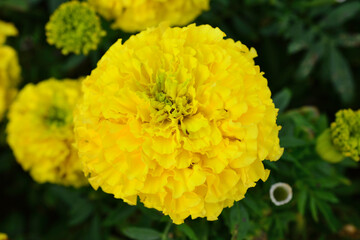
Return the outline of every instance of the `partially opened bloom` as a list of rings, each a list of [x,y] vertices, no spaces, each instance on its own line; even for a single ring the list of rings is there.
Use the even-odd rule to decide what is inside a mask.
[[[138,196],[147,207],[157,209],[170,216],[176,224],[180,224],[190,214],[192,218],[205,217],[209,220],[216,220],[223,208],[232,206],[234,201],[241,200],[249,187],[254,187],[259,179],[266,180],[269,174],[262,164],[263,159],[278,160],[284,151],[279,145],[278,131],[280,127],[276,125],[277,108],[275,109],[267,83],[259,67],[254,64],[255,50],[231,39],[222,39],[226,35],[218,29],[208,25],[198,26],[192,25],[182,28],[170,28],[162,25],[157,28],[147,30],[132,37],[122,45],[121,39],[113,45],[99,62],[97,68],[83,82],[83,98],[75,114],[75,132],[81,160],[90,183],[95,189],[99,187],[130,204],[136,204]]]
[[[331,133],[332,141],[336,149],[340,152],[346,157],[350,157],[356,161],[360,161],[360,110],[354,111],[350,109],[345,109],[337,112],[335,121],[331,125]]]
[[[74,141],[73,124],[73,111],[81,93],[79,81],[65,80],[61,81],[53,79],[49,79],[36,85],[28,84],[24,89],[20,91],[16,99],[9,109],[9,122],[7,128],[8,137],[7,140],[13,151],[18,162],[20,163],[24,170],[29,171],[33,179],[41,183],[47,182],[67,185],[80,186],[86,184],[87,181],[82,172],[81,164],[78,158],[76,150],[73,145]]]
[[[102,16],[108,20],[114,20],[113,27],[121,29],[128,32],[132,32],[144,30],[148,27],[154,27],[163,21],[167,21],[170,25],[177,26],[183,26],[193,21],[203,11],[209,9],[209,0],[130,0],[132,1],[124,0],[87,0]]]
[[[13,36],[17,35],[17,30],[13,24],[0,21],[0,121],[3,117],[4,113],[17,93],[17,86],[20,81],[21,77],[20,73],[21,71],[16,51],[11,47],[3,44],[8,36]]]
[[[105,34],[101,27],[100,20],[95,11],[90,5],[85,2],[71,1],[62,4],[52,15],[49,21],[46,25],[46,34],[48,43],[57,47],[57,48],[61,49],[63,54],[73,53],[78,54],[88,54],[89,51],[96,49],[101,39]]]

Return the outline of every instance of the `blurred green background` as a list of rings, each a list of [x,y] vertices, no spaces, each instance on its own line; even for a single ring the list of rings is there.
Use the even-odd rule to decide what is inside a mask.
[[[281,111],[277,122],[284,127],[280,134],[282,147],[286,149],[282,159],[275,163],[266,162],[266,167],[273,171],[266,183],[258,183],[256,187],[248,191],[245,199],[235,204],[232,208],[224,210],[218,221],[208,222],[204,219],[186,220],[184,224],[178,226],[170,223],[169,218],[154,210],[144,208],[141,204],[137,206],[130,206],[99,190],[95,192],[89,187],[77,189],[48,184],[38,185],[17,164],[5,140],[6,119],[1,123],[0,160],[0,232],[5,232],[13,240],[68,240],[75,239],[104,240],[127,239],[189,239],[193,240],[218,239],[272,239],[360,239],[360,179],[358,163],[349,159],[337,164],[329,164],[319,158],[314,149],[316,138],[333,120],[335,112],[344,108],[359,109],[360,104],[360,1],[302,0],[211,0],[211,10],[204,13],[195,21],[199,24],[209,24],[222,30],[230,37],[256,49],[259,55],[255,60],[265,74],[276,105]],[[64,0],[0,0],[0,19],[14,23],[20,32],[19,36],[7,39],[7,43],[17,50],[22,70],[22,80],[21,87],[30,82],[35,83],[51,77],[62,78],[75,78],[89,74],[106,50],[119,38],[127,39],[130,35],[110,28],[110,23],[102,19],[102,24],[107,34],[96,51],[92,51],[88,56],[70,54],[66,56],[45,41],[44,27],[52,13]],[[289,203],[278,208],[270,202],[269,187],[276,182],[287,182],[293,187],[294,199]]]

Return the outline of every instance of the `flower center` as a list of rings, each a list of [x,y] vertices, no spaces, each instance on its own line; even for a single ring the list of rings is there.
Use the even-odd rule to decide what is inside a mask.
[[[151,91],[150,102],[153,109],[152,116],[155,122],[171,121],[175,119],[180,120],[178,119],[183,118],[193,113],[194,109],[193,104],[193,97],[189,94],[188,90],[190,81],[189,80],[182,82],[176,81],[175,75],[167,73],[161,73],[157,75],[156,82]]]
[[[56,106],[52,106],[48,111],[48,113],[45,117],[45,121],[46,125],[56,127],[61,127],[67,125],[69,121],[69,119],[67,111],[63,109]]]

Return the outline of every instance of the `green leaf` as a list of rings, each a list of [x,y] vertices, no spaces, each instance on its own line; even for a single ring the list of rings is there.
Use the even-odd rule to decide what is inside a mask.
[[[234,205],[230,210],[230,224],[231,228],[232,240],[241,240],[245,238],[249,229],[249,225],[250,226],[248,213],[245,207],[240,203],[238,202],[234,204]]]
[[[298,197],[298,201],[297,203],[298,209],[302,216],[303,214],[304,216],[305,211],[307,196],[307,191],[305,189],[301,189],[299,194]]]
[[[6,7],[14,9],[21,11],[27,11],[29,7],[29,3],[28,0],[1,0],[0,3],[0,7]]]
[[[320,25],[322,27],[334,27],[338,26],[342,24],[348,20],[354,17],[360,9],[360,2],[356,1],[345,3],[344,3],[339,6],[331,11],[321,20]]]
[[[91,226],[88,232],[89,234],[89,236],[85,239],[92,240],[101,240],[102,238],[101,231],[101,227],[100,220],[98,215],[96,215],[92,218],[91,225]]]
[[[320,211],[324,217],[330,228],[333,232],[337,232],[337,231],[339,224],[339,223],[333,213],[331,208],[327,203],[323,202],[318,202],[318,204],[317,204]]]
[[[81,64],[85,59],[86,61],[86,56],[82,55],[71,55],[67,60],[62,66],[62,70],[66,72],[75,68]]]
[[[178,229],[182,232],[191,240],[198,240],[198,239],[194,231],[185,223],[182,224],[177,226],[177,230]]]
[[[105,226],[111,226],[115,225],[121,221],[125,219],[133,213],[136,209],[137,208],[130,206],[126,206],[128,207],[119,207],[113,211],[105,218],[104,223]]]
[[[359,47],[360,45],[360,33],[354,34],[347,34],[343,33],[345,34],[341,34],[337,40],[337,43],[342,46],[347,47]]]
[[[333,193],[325,191],[315,191],[314,194],[316,197],[325,201],[327,201],[333,203],[338,203],[339,201],[338,199]]]
[[[330,78],[335,89],[340,95],[341,99],[344,103],[349,103],[354,97],[354,82],[351,70],[346,60],[335,46],[331,46],[329,52],[330,50],[330,64],[329,68],[331,76]]]
[[[70,220],[69,224],[72,225],[76,225],[85,221],[91,214],[93,210],[93,206],[92,205],[89,201],[85,200],[80,200],[76,202],[75,202],[70,212]]]
[[[280,137],[280,143],[281,147],[287,148],[290,147],[300,147],[305,146],[309,144],[308,142],[299,138],[298,138],[291,136],[283,136],[285,137]]]
[[[124,229],[123,230],[123,234],[132,239],[139,240],[156,240],[161,238],[162,234],[159,232],[149,228],[132,227],[128,227]]]
[[[318,222],[318,214],[317,209],[316,202],[315,198],[311,197],[310,200],[310,208],[313,219],[317,222]]]
[[[284,89],[277,93],[273,98],[274,103],[277,109],[278,107],[279,111],[279,112],[283,112],[286,109],[290,102],[292,94],[290,90],[291,89],[285,88]]]
[[[309,75],[323,53],[323,44],[321,43],[317,43],[308,50],[305,56],[301,62],[297,72],[296,75],[299,80],[304,79],[309,76]]]

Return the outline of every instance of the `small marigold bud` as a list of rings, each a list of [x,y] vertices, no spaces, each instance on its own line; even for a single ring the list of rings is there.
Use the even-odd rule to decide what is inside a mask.
[[[331,133],[332,141],[334,145],[343,156],[350,157],[356,161],[360,161],[360,110],[356,111],[349,109],[346,110],[341,110],[336,113],[336,117],[335,121],[331,125]]]
[[[73,145],[74,141],[73,124],[73,111],[81,93],[79,81],[49,79],[36,85],[30,84],[20,91],[17,98],[11,106],[9,112],[9,122],[7,128],[7,139],[10,146],[13,150],[17,160],[25,170],[29,171],[34,180],[41,183],[48,182],[65,185],[80,186],[88,183],[83,174],[76,150]]]
[[[61,49],[63,54],[67,54],[71,52],[78,54],[82,53],[86,55],[91,50],[95,50],[100,42],[101,37],[105,35],[105,31],[102,30],[100,20],[91,6],[83,2],[72,1],[62,4],[53,14],[50,18],[50,20],[46,25],[46,30],[47,40],[49,44],[54,45],[58,48]]]
[[[279,183],[273,184],[270,189],[270,196],[271,200],[276,206],[280,206],[285,204],[291,201],[292,197],[292,189],[290,185],[286,183],[280,182]]]

